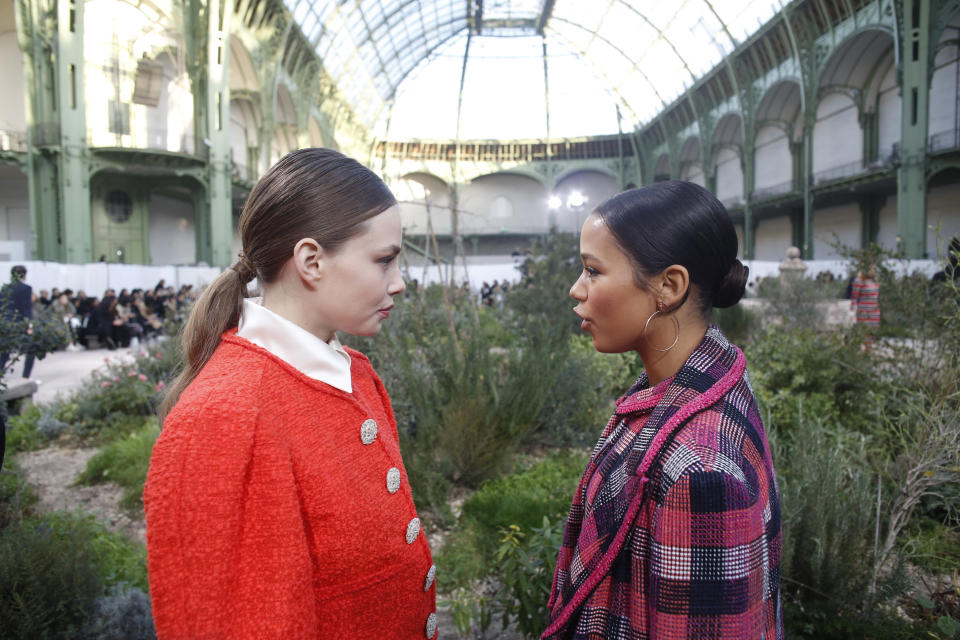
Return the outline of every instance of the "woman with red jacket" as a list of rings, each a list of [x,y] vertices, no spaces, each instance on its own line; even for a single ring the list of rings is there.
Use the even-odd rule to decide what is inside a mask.
[[[584,271],[569,292],[578,303],[574,309],[599,352],[637,351],[646,370],[621,399],[592,454],[572,502],[552,587],[545,639],[776,639],[784,637],[779,584],[781,533],[779,496],[766,435],[745,369],[745,355],[708,321],[711,308],[732,306],[743,296],[748,270],[737,258],[737,237],[727,212],[711,193],[693,183],[670,181],[622,193],[601,204],[586,220],[579,239]]]
[[[150,588],[157,634],[161,640],[216,639],[286,640],[344,638],[433,639],[436,635],[434,568],[400,455],[396,424],[387,393],[366,357],[338,342],[336,331],[366,336],[376,334],[404,286],[396,263],[403,235],[397,202],[380,178],[357,162],[328,149],[301,149],[282,158],[253,188],[240,219],[242,250],[239,261],[215,280],[197,300],[183,333],[184,369],[165,399],[163,429],[154,449],[144,494]],[[256,278],[263,298],[247,298],[247,284]]]

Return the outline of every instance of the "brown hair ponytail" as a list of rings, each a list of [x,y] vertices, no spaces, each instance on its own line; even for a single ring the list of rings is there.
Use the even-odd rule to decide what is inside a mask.
[[[196,301],[183,331],[182,342],[183,369],[171,385],[159,411],[161,424],[180,396],[213,355],[224,332],[238,324],[248,283],[256,277],[262,284],[275,281],[285,263],[292,257],[293,247],[303,238],[312,237],[327,251],[335,251],[346,241],[364,230],[364,222],[396,204],[395,198],[378,176],[356,161],[330,149],[308,148],[295,151],[280,159],[255,185],[248,198],[240,218],[240,232],[243,248],[238,262],[212,282]]]

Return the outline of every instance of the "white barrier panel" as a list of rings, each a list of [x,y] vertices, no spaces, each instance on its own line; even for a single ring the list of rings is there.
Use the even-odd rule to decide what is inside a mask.
[[[46,261],[1,261],[0,266],[0,281],[5,282],[9,279],[11,267],[17,264],[25,266],[27,270],[26,281],[37,294],[41,290],[50,290],[55,287],[61,290],[69,288],[76,292],[82,290],[89,296],[101,297],[106,289],[111,288],[118,292],[122,289],[153,289],[162,278],[167,286],[178,289],[185,284],[191,284],[198,289],[208,284],[221,273],[222,269],[215,267],[161,265],[144,265],[109,263],[66,264]]]
[[[884,265],[899,276],[910,275],[918,271],[928,278],[943,268],[942,264],[936,260],[922,259],[912,260],[884,260]],[[831,260],[815,260],[803,261],[808,266],[804,277],[813,278],[823,272],[831,272],[836,279],[845,279],[849,277],[850,271],[850,261],[841,259],[833,259]],[[782,262],[776,261],[747,260],[742,262],[749,268],[749,281],[753,282],[756,278],[775,277],[780,277],[779,267]]]
[[[199,289],[213,281],[223,270],[216,267],[160,265],[144,265],[109,263],[66,264],[46,261],[0,261],[0,283],[8,280],[11,267],[18,263],[25,266],[28,272],[26,281],[36,291],[52,288],[82,290],[88,295],[100,297],[106,289],[153,289],[161,279],[176,289],[187,283]],[[425,269],[422,263],[411,263],[403,269],[405,280],[416,279],[421,285],[442,281],[450,283],[450,272],[453,268],[453,281],[457,286],[468,280],[472,290],[478,290],[484,281],[491,284],[495,281],[519,282],[521,274],[518,268],[524,257],[500,256],[467,256],[465,271],[463,259],[457,259],[455,265],[441,264],[439,269],[432,263]],[[918,271],[929,277],[942,269],[942,264],[933,260],[886,261],[885,265],[899,275],[907,275]],[[844,260],[806,260],[806,277],[815,278],[819,273],[829,271],[838,279],[847,279],[850,264]],[[766,277],[779,277],[779,261],[743,261],[750,268],[749,281]]]

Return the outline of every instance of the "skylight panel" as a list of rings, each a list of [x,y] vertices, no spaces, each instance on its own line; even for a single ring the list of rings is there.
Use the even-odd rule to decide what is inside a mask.
[[[551,20],[546,25],[551,28],[557,28],[556,22],[560,21],[581,26],[587,32],[593,32],[599,28],[606,4],[612,0],[602,4],[598,2],[585,2],[581,0],[556,0]]]
[[[772,0],[754,0],[734,3],[724,3],[715,5],[718,12],[733,36],[741,42],[749,37],[764,23],[770,19],[779,8]]]

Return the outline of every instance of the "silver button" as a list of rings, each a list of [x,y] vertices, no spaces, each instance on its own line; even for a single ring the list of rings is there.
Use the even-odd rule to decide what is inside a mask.
[[[369,445],[376,439],[378,431],[377,423],[372,419],[366,419],[361,426],[361,440],[364,445]]]
[[[427,639],[432,639],[436,633],[437,629],[437,617],[435,613],[430,613],[427,619],[425,631]]]
[[[436,566],[432,564],[426,575],[424,587],[424,591],[428,591],[433,583],[435,578],[436,572]]]
[[[407,544],[412,544],[418,537],[420,530],[420,519],[416,517],[409,522],[407,526],[405,539]]]
[[[387,471],[386,480],[386,486],[389,493],[393,494],[397,492],[401,483],[401,475],[399,469],[392,467]]]

